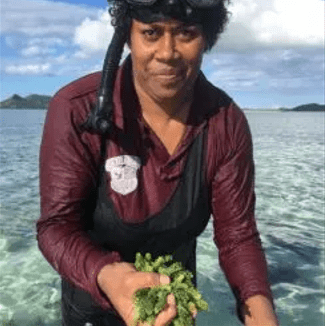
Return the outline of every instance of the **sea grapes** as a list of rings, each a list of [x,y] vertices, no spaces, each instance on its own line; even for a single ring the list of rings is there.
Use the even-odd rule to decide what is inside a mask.
[[[194,308],[198,311],[208,310],[208,303],[202,297],[202,296],[194,286],[192,282],[193,274],[189,271],[185,270],[180,262],[174,262],[171,255],[159,256],[156,260],[152,261],[152,256],[149,252],[143,256],[138,251],[134,266],[138,271],[147,272],[154,272],[167,275],[171,278],[170,284],[141,289],[136,292],[134,297],[136,313],[135,324],[139,321],[146,322],[150,325],[153,325],[155,318],[163,309],[166,303],[167,297],[170,293],[173,293],[176,301],[178,313],[170,325],[173,326],[189,326],[193,325],[192,312]]]

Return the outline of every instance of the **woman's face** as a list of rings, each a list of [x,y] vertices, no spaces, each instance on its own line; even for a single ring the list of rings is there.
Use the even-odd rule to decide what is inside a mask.
[[[174,20],[161,21],[147,24],[133,19],[131,27],[129,44],[132,59],[134,80],[136,89],[144,92],[157,102],[174,99],[180,100],[185,97],[191,92],[201,66],[202,58],[206,43],[202,31],[198,25],[186,25],[180,21]]]

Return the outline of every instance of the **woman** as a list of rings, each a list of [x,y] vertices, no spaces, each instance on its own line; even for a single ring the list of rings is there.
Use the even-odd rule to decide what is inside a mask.
[[[203,232],[212,213],[214,228],[214,240],[219,249],[220,263],[236,298],[238,316],[247,326],[278,325],[273,309],[271,292],[267,279],[266,264],[254,218],[254,170],[251,135],[243,113],[226,94],[209,83],[200,70],[203,54],[213,46],[227,22],[226,0],[169,0],[122,0],[114,2],[111,11],[115,28],[115,34],[106,56],[103,73],[92,74],[75,81],[58,92],[51,101],[46,120],[41,148],[40,167],[41,216],[37,224],[39,246],[43,254],[62,277],[62,307],[63,325],[131,325],[134,317],[133,294],[138,289],[170,282],[169,278],[159,274],[137,272],[132,264],[136,252],[151,252],[154,257],[171,254],[195,274],[196,268],[196,237]],[[168,325],[177,314],[175,298],[170,294],[165,309],[156,317],[155,326]],[[130,49],[130,55],[120,68],[116,70],[125,41]]]

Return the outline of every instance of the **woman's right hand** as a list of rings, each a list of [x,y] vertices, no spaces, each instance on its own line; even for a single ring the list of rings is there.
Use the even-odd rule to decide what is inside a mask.
[[[136,291],[142,288],[151,287],[170,283],[170,280],[168,276],[156,273],[141,272],[137,271],[133,265],[128,263],[123,262],[121,263],[114,263],[103,267],[98,275],[97,279],[99,286],[109,299],[112,304],[128,326],[147,326],[147,323],[140,323],[134,325],[135,309],[133,299],[133,297]],[[167,326],[177,316],[177,308],[175,299],[172,293],[167,298],[167,303],[165,307],[156,318],[154,326]]]

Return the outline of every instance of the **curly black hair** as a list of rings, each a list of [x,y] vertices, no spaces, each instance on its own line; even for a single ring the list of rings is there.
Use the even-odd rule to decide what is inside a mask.
[[[185,2],[187,0],[179,0],[172,4],[171,5],[169,0],[158,0],[152,5],[131,5],[125,0],[108,0],[109,6],[110,4],[109,12],[112,18],[111,23],[114,27],[126,26],[130,27],[130,23],[133,18],[145,23],[151,23],[160,20],[172,18],[189,24],[194,23],[200,23],[207,41],[207,50],[210,50],[216,43],[219,37],[223,32],[229,20],[230,13],[227,9],[227,4],[229,4],[231,0],[220,0],[216,6],[207,8],[193,8]]]

